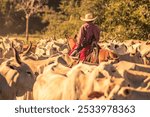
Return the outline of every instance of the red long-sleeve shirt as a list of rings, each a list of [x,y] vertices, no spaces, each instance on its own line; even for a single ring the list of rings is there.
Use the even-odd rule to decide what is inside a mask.
[[[87,22],[81,26],[79,33],[77,37],[77,41],[79,45],[80,44],[82,43],[84,39],[89,40],[93,38],[93,34],[95,39],[98,43],[100,36],[100,30],[98,26],[97,26],[91,22]]]

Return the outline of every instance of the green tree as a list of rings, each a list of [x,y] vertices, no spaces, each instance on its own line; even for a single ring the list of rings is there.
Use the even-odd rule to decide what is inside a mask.
[[[144,14],[137,13],[137,11],[144,12],[146,15],[150,14],[148,12],[148,8],[147,10],[145,9],[142,10],[141,8],[139,11],[139,7],[140,8],[144,5],[146,9],[148,6],[148,0],[143,0],[146,2],[141,2],[134,0],[126,0],[124,1],[110,0],[107,7],[106,7],[104,16],[105,18],[104,22],[102,24],[102,28],[103,26],[105,31],[106,30],[112,37],[116,37],[119,39],[147,39],[148,32],[149,32],[147,27],[149,27],[148,24],[149,26],[148,20],[148,16],[147,18],[143,16]],[[140,20],[140,17],[144,19]],[[146,11],[143,11],[144,10]]]
[[[61,35],[61,30],[60,25],[64,22],[65,18],[61,13],[57,12],[56,12],[52,9],[50,9],[49,12],[45,13],[43,18],[43,22],[48,22],[49,24],[46,28],[46,34],[50,36],[56,36],[54,37],[59,36]]]
[[[63,31],[61,32],[64,33],[63,35],[67,34],[66,33],[70,35],[72,35],[76,34],[78,30],[81,25],[82,22],[80,20],[80,8],[81,0],[61,0],[60,9],[61,10],[60,13],[65,16],[65,21],[62,23],[61,27]]]
[[[150,32],[150,9],[149,11],[150,1],[148,0],[140,0],[142,1],[134,0],[61,0],[59,9],[61,10],[58,12],[54,12],[48,16],[52,18],[48,19],[49,23],[50,22],[48,27],[50,27],[46,29],[52,29],[49,32],[55,33],[56,35],[61,34],[59,35],[64,35],[65,33],[74,34],[74,32],[78,31],[80,26],[81,26],[82,22],[80,19],[80,17],[85,15],[86,13],[91,12],[96,16],[98,17],[96,21],[95,22],[101,29],[101,37],[104,39],[116,39],[120,40],[129,39],[140,39],[147,40]],[[52,27],[56,27],[53,30]]]
[[[32,15],[43,12],[47,11],[48,8],[46,4],[45,6],[45,3],[41,0],[18,0],[20,1],[16,1],[16,5],[17,3],[16,7],[17,11],[24,11],[26,20],[26,39],[28,42],[29,34],[29,20]]]
[[[1,0],[0,3],[0,20],[1,28],[2,30],[0,31],[5,32],[7,30],[12,30],[10,28],[13,24],[14,20],[13,17],[15,10],[15,8],[12,0]]]
[[[80,17],[79,10],[78,12],[79,8],[80,3],[79,5],[80,0],[61,0],[59,8],[59,12],[56,12],[52,10],[53,12],[50,13],[45,15],[44,19],[49,22],[49,26],[47,27],[47,31],[46,33],[50,35],[53,35],[59,37],[64,37],[66,33],[67,34],[71,35],[75,34],[78,29],[79,29],[81,22],[79,19]]]

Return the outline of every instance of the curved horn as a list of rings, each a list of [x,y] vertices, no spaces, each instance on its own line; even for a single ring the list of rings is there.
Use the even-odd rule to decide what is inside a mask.
[[[14,47],[12,47],[15,59],[16,62],[20,65],[22,63],[19,55],[17,51]]]
[[[11,44],[11,48],[14,48],[14,44],[12,40]]]
[[[28,48],[26,48],[28,49],[24,51],[23,54],[23,55],[27,55],[30,51],[32,47],[32,43],[30,41],[30,44]]]
[[[2,43],[1,41],[1,43],[3,47],[5,51],[6,49],[6,48],[3,41]]]

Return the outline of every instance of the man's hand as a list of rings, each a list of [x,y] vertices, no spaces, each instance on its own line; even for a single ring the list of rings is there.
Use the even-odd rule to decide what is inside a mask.
[[[97,42],[95,41],[93,41],[91,45],[92,47],[96,47],[97,46]]]

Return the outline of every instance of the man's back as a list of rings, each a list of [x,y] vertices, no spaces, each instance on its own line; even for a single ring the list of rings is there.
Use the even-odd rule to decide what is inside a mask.
[[[98,41],[100,36],[100,31],[99,27],[95,25],[91,22],[87,22],[81,26],[77,39],[80,45],[80,42],[81,44],[84,39],[88,40],[86,41],[93,39],[94,37],[95,41]]]
[[[72,56],[79,52],[79,56],[81,61],[87,60],[86,59],[86,57],[89,53],[93,47],[93,45],[97,45],[96,44],[99,40],[100,35],[100,31],[99,27],[93,24],[92,22],[98,18],[96,17],[94,17],[92,13],[89,13],[84,16],[86,17],[81,17],[80,19],[85,22],[81,27],[77,37],[77,43],[74,49],[72,50],[70,55],[72,55]]]

